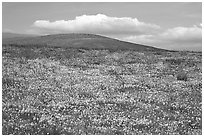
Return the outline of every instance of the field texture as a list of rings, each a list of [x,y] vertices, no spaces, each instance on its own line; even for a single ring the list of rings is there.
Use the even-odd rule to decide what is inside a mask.
[[[125,51],[92,50],[39,47],[32,48],[15,46],[2,46],[2,53],[2,117],[2,134],[72,134],[76,135],[87,134],[99,134],[112,135],[125,134],[129,135],[164,134],[192,134],[190,135],[202,134],[202,60],[202,53],[194,52],[147,52]]]

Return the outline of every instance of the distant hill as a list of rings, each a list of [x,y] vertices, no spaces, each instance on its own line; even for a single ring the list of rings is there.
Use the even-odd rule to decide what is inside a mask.
[[[92,34],[91,34],[72,33],[68,34],[58,34],[42,36],[30,36],[12,37],[8,38],[8,34],[6,39],[4,36],[2,43],[5,44],[13,44],[27,46],[32,46],[36,45],[40,46],[59,47],[66,47],[77,48],[96,49],[103,49],[122,50],[126,50],[124,49],[131,50],[145,51],[164,50],[162,49],[161,49],[149,46],[122,41],[115,39],[98,35]]]
[[[38,35],[27,34],[23,34],[11,33],[3,32],[2,35],[2,39],[6,39],[10,38],[8,39],[13,38],[20,38],[33,37],[37,36]]]

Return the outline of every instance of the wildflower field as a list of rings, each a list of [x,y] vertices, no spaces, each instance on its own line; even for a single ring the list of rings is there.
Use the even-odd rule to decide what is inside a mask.
[[[62,134],[69,135],[102,135],[139,135],[158,134],[167,135],[171,134],[190,135],[202,134],[202,52],[191,52],[145,51],[141,52],[124,50],[122,51],[98,50],[76,49],[71,48],[43,47],[35,46],[31,47],[10,45],[3,45],[2,50],[2,132],[4,135],[11,134],[23,134],[42,135],[47,134],[58,135]],[[178,74],[185,72],[184,76],[184,80],[176,78]]]

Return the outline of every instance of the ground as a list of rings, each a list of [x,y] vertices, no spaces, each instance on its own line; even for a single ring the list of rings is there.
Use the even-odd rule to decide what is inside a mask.
[[[160,134],[164,135],[181,134],[190,135],[202,134],[202,52],[186,52],[150,51],[146,52],[128,51],[129,50],[121,51],[95,50],[44,47],[7,46],[2,46],[2,134],[72,134],[76,135],[91,134],[115,135],[120,134],[133,135]],[[188,80],[177,80],[178,73],[183,73]]]

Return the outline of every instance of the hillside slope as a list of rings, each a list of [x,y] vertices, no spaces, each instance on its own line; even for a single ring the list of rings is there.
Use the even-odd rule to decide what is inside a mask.
[[[79,34],[71,33],[69,34],[59,34],[42,36],[32,37],[26,37],[17,38],[3,39],[3,44],[13,44],[27,46],[31,46],[36,45],[52,47],[66,47],[77,48],[96,49],[105,49],[122,50],[126,49],[130,50],[147,51],[161,50],[163,49],[154,48],[154,47],[137,44],[132,43],[118,40],[102,36],[91,34]]]
[[[3,32],[2,35],[2,39],[7,39],[16,38],[20,38],[33,37],[37,36],[38,35],[27,34],[23,34],[11,33]]]

